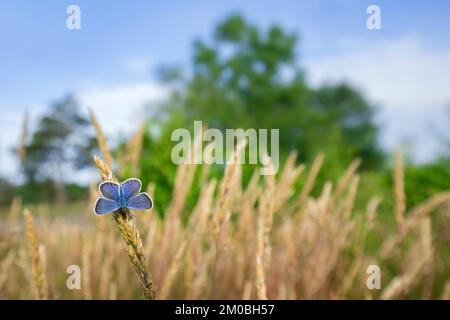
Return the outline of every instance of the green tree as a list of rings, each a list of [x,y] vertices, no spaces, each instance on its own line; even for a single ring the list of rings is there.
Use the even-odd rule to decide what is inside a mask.
[[[381,163],[382,156],[377,146],[377,129],[372,120],[374,109],[359,92],[346,84],[328,85],[316,89],[307,84],[296,53],[297,36],[276,25],[264,30],[250,24],[237,14],[227,18],[217,25],[210,40],[198,40],[194,42],[192,65],[189,73],[183,73],[180,67],[164,67],[159,70],[160,80],[174,89],[171,98],[163,104],[157,120],[154,116],[146,134],[144,150],[141,161],[142,181],[157,181],[157,205],[163,210],[170,200],[175,167],[170,159],[171,148],[175,145],[169,141],[173,129],[182,127],[193,129],[193,120],[201,120],[209,127],[224,130],[228,128],[280,129],[280,162],[292,150],[299,151],[299,161],[311,161],[318,152],[326,152],[324,168],[318,178],[320,180],[337,178],[355,157],[361,157],[366,168],[374,168]],[[254,166],[247,165],[244,169],[244,182],[248,179]],[[217,176],[221,175],[223,167],[213,166],[210,174]],[[196,194],[196,182],[190,194]]]
[[[317,146],[319,140],[327,143],[329,148],[334,145],[341,149],[347,156],[346,158],[358,156],[364,160],[363,167],[368,168],[379,167],[383,158],[377,143],[378,129],[373,122],[374,110],[373,108],[360,93],[343,82],[342,84],[333,85],[326,85],[316,89],[309,105],[313,112],[316,119],[315,123],[316,127],[311,129],[316,138],[310,136],[310,141]]]
[[[31,184],[51,180],[55,188],[56,201],[64,201],[66,196],[65,193],[65,179],[72,168],[78,169],[83,167],[88,163],[88,159],[92,151],[95,146],[93,138],[88,129],[89,122],[80,112],[78,103],[73,96],[68,96],[50,105],[49,109],[39,120],[35,131],[26,147],[26,157],[23,163],[23,170],[27,183]]]
[[[270,27],[267,31],[263,31],[245,21],[241,16],[235,15],[227,18],[216,27],[212,41],[195,41],[192,73],[190,77],[181,78],[177,71],[165,69],[165,80],[177,80],[177,90],[171,102],[172,110],[176,109],[178,114],[183,114],[187,124],[192,126],[192,120],[203,120],[208,126],[221,129],[230,128],[280,128],[280,149],[285,154],[291,150],[299,150],[301,160],[310,160],[319,151],[325,151],[337,159],[348,160],[357,156],[364,158],[366,167],[378,166],[381,154],[377,146],[377,129],[373,122],[373,108],[358,91],[345,84],[329,85],[316,89],[312,88],[305,82],[303,70],[298,66],[296,52],[297,38],[295,34],[287,33],[277,26]]]
[[[0,206],[2,206],[9,205],[12,198],[13,198],[15,190],[15,186],[10,183],[9,181],[4,178],[0,176]]]

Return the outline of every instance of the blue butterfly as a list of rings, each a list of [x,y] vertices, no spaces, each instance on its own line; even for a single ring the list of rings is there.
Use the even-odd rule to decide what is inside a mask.
[[[110,181],[102,182],[99,186],[99,190],[101,197],[97,199],[94,209],[95,214],[100,215],[111,213],[120,209],[125,209],[125,208],[137,210],[151,209],[153,205],[152,200],[147,193],[140,193],[142,185],[139,179],[132,178],[120,183]]]

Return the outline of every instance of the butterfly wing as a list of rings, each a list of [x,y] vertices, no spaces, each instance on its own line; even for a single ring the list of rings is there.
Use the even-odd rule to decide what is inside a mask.
[[[128,179],[124,181],[121,185],[125,201],[127,201],[137,196],[141,190],[142,185],[140,180],[135,178],[131,178],[133,179]]]
[[[112,200],[116,202],[120,202],[119,188],[119,184],[115,182],[109,181],[105,181],[100,184],[99,187],[100,194],[105,198],[109,200]]]
[[[147,193],[141,193],[136,196],[130,199],[126,202],[126,207],[130,209],[138,210],[151,209],[153,205],[153,203],[151,199]]]
[[[120,208],[120,204],[116,201],[100,197],[96,202],[94,207],[94,211],[96,215],[102,215],[116,211]]]

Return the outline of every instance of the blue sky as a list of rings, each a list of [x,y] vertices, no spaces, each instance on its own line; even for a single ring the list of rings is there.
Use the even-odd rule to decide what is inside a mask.
[[[8,150],[18,139],[23,112],[26,108],[35,116],[50,102],[69,92],[77,94],[85,105],[89,103],[104,121],[108,132],[122,130],[126,132],[143,102],[162,99],[167,95],[167,90],[155,82],[152,71],[160,64],[189,65],[193,39],[209,37],[213,26],[229,13],[241,13],[251,21],[264,27],[276,23],[300,35],[299,64],[305,68],[309,81],[316,85],[326,82],[345,80],[352,83],[364,92],[379,108],[378,120],[383,130],[381,143],[388,150],[406,141],[418,161],[428,161],[439,149],[434,131],[445,131],[448,121],[444,121],[445,108],[450,105],[450,1],[355,1],[347,0],[325,1],[257,1],[253,0],[239,1],[115,1],[97,0],[51,1],[2,1],[0,7],[0,174],[10,175],[15,169]],[[366,8],[371,4],[380,5],[382,30],[371,31],[366,28]],[[71,3],[81,7],[81,30],[71,31],[66,28],[66,9]]]

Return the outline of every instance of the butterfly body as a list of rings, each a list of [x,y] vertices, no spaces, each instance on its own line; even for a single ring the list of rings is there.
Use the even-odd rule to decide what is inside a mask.
[[[120,201],[119,202],[122,209],[126,207],[126,201],[122,185],[120,185],[119,188],[119,197]]]
[[[141,184],[140,180],[132,178],[120,183],[109,181],[104,182],[99,185],[99,190],[101,197],[96,202],[94,208],[95,214],[100,215],[111,213],[123,209],[143,210],[152,208],[153,203],[150,197],[144,192],[140,192],[141,188]]]

